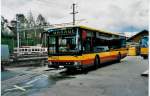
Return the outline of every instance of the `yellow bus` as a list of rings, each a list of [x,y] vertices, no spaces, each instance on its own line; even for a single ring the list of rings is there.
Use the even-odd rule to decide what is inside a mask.
[[[145,59],[149,58],[148,57],[148,39],[149,41],[148,36],[145,36],[141,39],[140,44],[140,55]]]
[[[127,44],[128,52],[128,56],[138,56],[140,53],[140,48],[139,43],[134,43],[136,42],[132,43],[133,42]]]
[[[125,37],[120,35],[107,32],[84,26],[69,26],[71,27],[54,28],[47,30],[48,38],[47,42],[48,46],[48,60],[49,62],[48,67],[52,67],[56,68],[63,67],[69,69],[80,69],[80,70],[88,67],[93,66],[96,68],[97,68],[103,63],[114,61],[118,61],[118,62],[123,58],[127,56],[126,39]]]

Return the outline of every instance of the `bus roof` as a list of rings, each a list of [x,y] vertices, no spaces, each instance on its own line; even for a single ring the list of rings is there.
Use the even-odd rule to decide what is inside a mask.
[[[122,36],[126,37],[123,35],[119,34],[106,31],[100,29],[96,29],[91,27],[83,26],[78,26],[81,28],[91,30],[103,33],[115,35]]]
[[[125,37],[126,36],[116,33],[114,33],[106,31],[99,29],[94,28],[81,25],[77,25],[75,26],[71,26],[59,27],[51,28],[47,30],[53,29],[57,29],[61,28],[59,29],[64,28],[77,27],[89,30],[100,32],[102,33],[114,35],[121,36]]]

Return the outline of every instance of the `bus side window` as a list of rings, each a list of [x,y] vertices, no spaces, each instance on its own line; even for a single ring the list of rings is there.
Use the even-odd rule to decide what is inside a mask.
[[[92,38],[88,37],[87,36],[86,41],[83,42],[83,50],[86,52],[90,52],[91,50],[91,39]]]

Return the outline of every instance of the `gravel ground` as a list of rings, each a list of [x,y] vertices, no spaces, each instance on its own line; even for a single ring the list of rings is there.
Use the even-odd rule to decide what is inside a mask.
[[[59,78],[59,80],[51,77],[59,77],[59,74],[52,74],[55,73],[59,73],[59,71],[44,71],[43,73],[43,69],[45,70],[46,68],[31,68],[30,71],[27,67],[28,71],[24,70],[27,74],[32,73],[32,75],[39,74],[44,74],[50,77],[51,80],[56,81],[53,84],[45,83],[50,86],[45,86],[43,87],[38,90],[30,91],[35,88],[29,88],[27,92],[9,92],[2,95],[3,96],[15,96],[16,93],[17,95],[18,96],[148,96],[148,77],[142,77],[141,74],[142,73],[148,69],[148,60],[144,60],[144,59],[140,57],[129,56],[125,58],[119,63],[116,63],[102,67],[96,70],[92,70],[90,71],[86,74],[80,74],[68,75],[67,78]],[[7,84],[6,80],[2,82],[2,90],[4,85],[5,86],[6,82]],[[44,83],[40,82],[36,82],[39,84],[44,85]],[[14,69],[15,70],[19,71],[20,70]],[[10,94],[14,93],[14,95]]]

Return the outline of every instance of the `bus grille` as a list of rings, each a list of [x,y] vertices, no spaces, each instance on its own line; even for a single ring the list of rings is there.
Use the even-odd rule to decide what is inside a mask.
[[[53,65],[63,65],[61,66],[66,65],[74,65],[74,62],[52,62]]]

